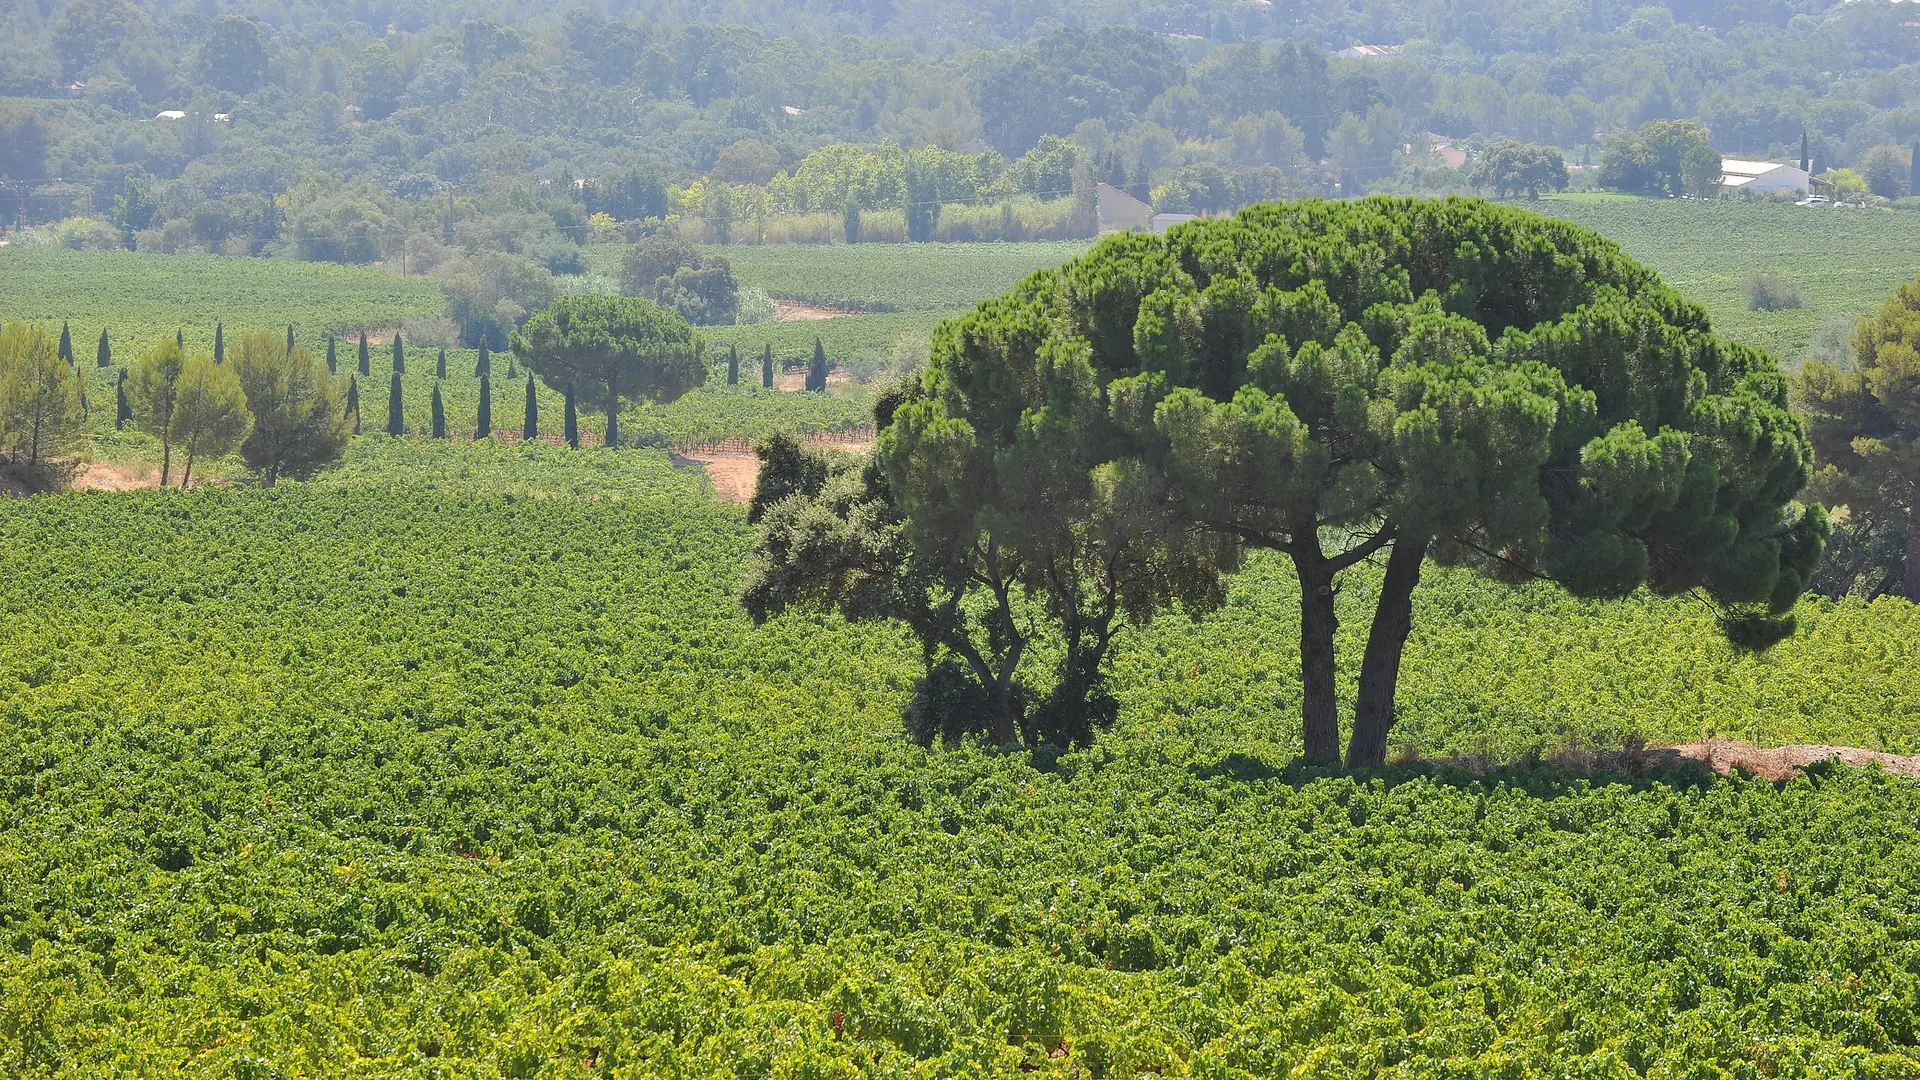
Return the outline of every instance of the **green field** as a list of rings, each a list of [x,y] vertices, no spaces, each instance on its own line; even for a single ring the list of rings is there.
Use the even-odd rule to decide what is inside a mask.
[[[949,312],[971,307],[976,301],[1004,292],[1035,269],[1058,265],[1088,250],[1087,241],[965,244],[739,245],[706,249],[728,259],[741,285],[761,289],[773,297],[868,312]]]
[[[1874,310],[1894,286],[1920,273],[1920,214],[1904,211],[1803,208],[1789,205],[1656,199],[1615,196],[1570,196],[1541,200],[1538,210],[1576,222],[1608,236],[1690,298],[1705,305],[1716,327],[1733,338],[1767,348],[1792,365],[1816,334],[1832,323],[1855,319]],[[1805,303],[1801,309],[1773,311],[1748,311],[1743,285],[1752,274],[1774,272],[1799,286]]]
[[[126,360],[180,330],[191,347],[210,350],[216,322],[228,328],[294,325],[310,344],[325,332],[393,327],[406,318],[441,314],[446,301],[437,282],[424,278],[403,279],[376,269],[265,259],[235,259],[210,255],[75,251],[60,248],[0,247],[0,319],[71,324],[76,354],[91,360],[101,329],[108,329],[117,360]]]
[[[1845,769],[1793,782],[1407,770],[1362,780],[1299,771],[1292,636],[1271,623],[1291,578],[1274,559],[1256,559],[1225,609],[1197,627],[1172,617],[1126,639],[1115,666],[1122,718],[1092,749],[1057,755],[912,747],[898,723],[920,656],[903,634],[798,616],[754,628],[732,598],[750,538],[739,509],[715,504],[661,453],[567,451],[358,439],[344,468],[310,484],[0,501],[0,1069],[15,1077],[731,1077],[1644,1075],[1913,1076],[1920,785]],[[1697,605],[1641,599],[1604,608],[1437,571],[1422,595],[1400,734],[1430,752],[1536,752],[1638,732],[1653,741],[1718,733],[1920,748],[1911,604],[1815,606],[1800,635],[1760,661],[1729,651]],[[1361,574],[1340,595],[1356,617],[1370,590]]]

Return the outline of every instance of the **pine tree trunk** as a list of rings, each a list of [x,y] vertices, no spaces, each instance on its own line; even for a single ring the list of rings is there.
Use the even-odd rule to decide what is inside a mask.
[[[1339,738],[1335,680],[1334,638],[1338,628],[1332,575],[1310,529],[1303,532],[1309,539],[1305,548],[1292,553],[1301,588],[1300,644],[1302,668],[1302,713],[1304,754],[1309,761],[1339,763]]]
[[[273,488],[277,480],[277,467],[270,467],[263,472],[261,484],[262,488],[267,489]]]
[[[1903,595],[1909,600],[1920,601],[1920,494],[1910,495],[1909,524],[1906,539],[1906,554],[1904,562]]]
[[[1403,540],[1394,542],[1384,576],[1361,667],[1354,724],[1347,757],[1348,768],[1377,767],[1384,766],[1388,736],[1395,721],[1395,698],[1404,646],[1412,627],[1412,595],[1420,579],[1427,543]]]
[[[193,461],[193,455],[190,443],[190,448],[187,454],[180,487],[183,489],[187,488],[190,482],[191,469]]]
[[[162,443],[163,455],[163,462],[160,480],[160,487],[166,487],[169,478],[171,450],[169,441],[163,439]]]
[[[614,448],[619,446],[618,426],[617,415],[619,404],[615,377],[609,376],[607,380],[608,400],[605,432],[603,440],[603,447]]]

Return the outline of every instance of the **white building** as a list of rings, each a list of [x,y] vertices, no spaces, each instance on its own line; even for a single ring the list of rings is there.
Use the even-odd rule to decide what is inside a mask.
[[[1723,158],[1721,163],[1722,189],[1725,193],[1755,192],[1805,194],[1812,185],[1809,173],[1795,166],[1770,162]]]
[[[1161,234],[1173,225],[1194,219],[1199,215],[1167,213],[1156,214],[1150,205],[1107,183],[1101,181],[1097,187],[1097,206],[1101,232],[1128,231],[1147,231]]]

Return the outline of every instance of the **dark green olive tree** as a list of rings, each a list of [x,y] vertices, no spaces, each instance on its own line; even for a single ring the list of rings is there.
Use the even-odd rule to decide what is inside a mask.
[[[1229,549],[1170,561],[1227,571],[1239,550],[1264,547],[1287,556],[1299,578],[1304,750],[1312,760],[1339,759],[1334,600],[1340,574],[1366,560],[1385,563],[1363,658],[1346,760],[1354,767],[1383,763],[1420,572],[1427,561],[1474,567],[1504,581],[1550,581],[1584,598],[1692,592],[1715,605],[1736,644],[1763,648],[1792,630],[1791,613],[1828,535],[1824,512],[1791,501],[1808,478],[1811,454],[1776,365],[1766,354],[1714,337],[1705,315],[1604,239],[1572,225],[1475,200],[1268,204],[1159,235],[1123,234],[937,331],[929,373],[882,428],[875,457],[915,557],[946,558],[970,545],[1027,556],[1034,532],[1099,531],[1105,513],[1178,545],[1205,536]],[[1068,474],[1115,496],[1106,508],[1074,497]],[[1044,578],[1035,595],[1066,594]]]
[[[568,394],[573,386],[588,407],[598,406],[606,416],[605,446],[619,446],[618,413],[624,401],[669,402],[705,382],[707,373],[703,350],[685,319],[645,299],[579,294],[562,297],[534,316],[510,338],[513,355],[552,389]]]

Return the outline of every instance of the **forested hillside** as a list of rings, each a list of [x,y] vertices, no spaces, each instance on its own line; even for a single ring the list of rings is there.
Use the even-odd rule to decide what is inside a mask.
[[[91,213],[151,245],[358,261],[412,254],[431,268],[446,248],[478,242],[555,261],[551,244],[586,239],[594,212],[619,220],[664,215],[692,181],[763,187],[783,173],[797,180],[811,153],[840,143],[933,155],[883,166],[878,181],[841,156],[813,159],[813,209],[1064,196],[1073,178],[1044,154],[1015,169],[1050,137],[1073,140],[1099,175],[1150,195],[1161,208],[1207,210],[1328,186],[1458,188],[1465,178],[1427,153],[1429,132],[1471,144],[1508,136],[1540,141],[1597,162],[1596,135],[1667,117],[1702,120],[1725,155],[1797,157],[1803,131],[1818,163],[1843,166],[1920,133],[1911,69],[1920,49],[1899,3],[1453,5],[1205,2],[978,6],[961,2],[493,4],[271,2],[133,3],[128,0],[33,0],[0,17],[0,167],[30,221]],[[1392,57],[1344,58],[1333,52],[1359,42],[1394,47]]]

